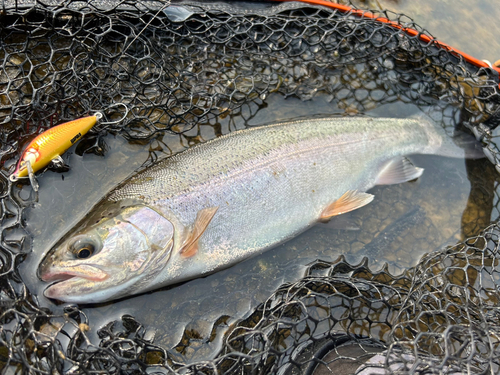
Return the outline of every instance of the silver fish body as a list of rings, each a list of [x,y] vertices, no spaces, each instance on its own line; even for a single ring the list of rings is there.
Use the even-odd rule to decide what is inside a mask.
[[[463,150],[456,146],[443,130],[427,119],[400,119],[352,117],[303,120],[238,131],[194,147],[137,174],[120,185],[101,201],[77,227],[65,236],[49,252],[40,267],[40,277],[47,281],[64,280],[49,287],[45,293],[48,297],[76,303],[102,302],[154,289],[211,273],[234,264],[290,239],[318,222],[327,208],[348,192],[365,192],[377,184],[397,183],[419,176],[422,170],[403,171],[409,166],[396,166],[405,154],[440,154],[446,156],[464,156]],[[116,277],[120,263],[127,269],[123,276]],[[84,246],[86,236],[101,239]],[[143,240],[130,243],[133,236],[143,236]],[[73,271],[84,265],[89,272]],[[115,233],[121,224],[122,237]],[[109,275],[98,277],[99,272]]]

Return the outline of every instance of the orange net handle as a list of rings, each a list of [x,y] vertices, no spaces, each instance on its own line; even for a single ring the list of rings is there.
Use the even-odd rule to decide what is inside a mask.
[[[420,40],[428,43],[432,41],[435,45],[451,53],[456,56],[461,56],[466,61],[477,67],[492,68],[500,74],[500,67],[492,66],[481,60],[475,58],[461,51],[436,40],[430,36],[421,33],[414,29],[404,27],[397,22],[388,19],[383,17],[379,17],[372,12],[355,9],[349,6],[338,4],[325,0],[296,0],[301,2],[328,7],[344,12],[348,12],[351,14],[359,16],[363,18],[368,18],[391,25],[391,26],[404,32],[411,36],[419,36]],[[290,0],[273,0],[276,1],[292,1]]]

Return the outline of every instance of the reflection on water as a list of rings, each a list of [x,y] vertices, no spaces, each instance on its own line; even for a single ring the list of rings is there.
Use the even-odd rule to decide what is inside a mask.
[[[210,276],[108,304],[82,307],[94,327],[100,326],[127,313],[140,318],[142,324],[155,330],[155,344],[170,348],[173,355],[184,361],[203,359],[219,350],[223,334],[234,321],[245,316],[261,303],[281,284],[299,279],[304,273],[306,266],[317,259],[333,261],[342,255],[351,263],[361,263],[366,256],[369,267],[380,269],[387,264],[387,270],[394,274],[415,265],[422,255],[474,234],[490,221],[493,198],[493,182],[487,178],[495,173],[481,174],[482,178],[478,179],[478,172],[489,167],[487,161],[453,159],[434,156],[413,156],[415,165],[425,168],[423,176],[417,181],[397,185],[376,187],[371,191],[377,198],[369,205],[345,216],[358,230],[339,230],[323,224],[319,224],[296,238],[261,255]],[[150,163],[222,134],[249,126],[271,123],[278,120],[321,114],[333,114],[334,110],[324,98],[318,98],[313,104],[272,94],[266,101],[266,106],[260,100],[242,107],[240,113],[215,119],[211,123],[197,126],[184,135],[166,135],[157,137],[148,146],[128,143],[119,137],[108,136],[105,140],[109,151],[105,156],[68,154],[64,157],[73,169],[62,175],[47,171],[40,179],[39,203],[27,211],[28,230],[34,235],[34,251],[22,265],[23,277],[42,304],[57,312],[63,308],[42,297],[44,285],[33,274],[44,252],[104,194],[116,184],[142,165]],[[407,116],[416,111],[414,106],[397,103],[377,108],[371,114],[377,116]],[[87,333],[97,343],[96,328]],[[472,191],[469,179],[474,181]]]

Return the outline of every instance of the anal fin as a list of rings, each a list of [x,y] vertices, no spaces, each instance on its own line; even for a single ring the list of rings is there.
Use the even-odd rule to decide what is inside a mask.
[[[193,256],[197,253],[198,249],[198,242],[201,236],[205,231],[218,209],[218,207],[209,207],[211,208],[206,208],[199,211],[196,218],[191,232],[188,236],[184,243],[179,252],[182,256],[187,258]]]
[[[325,208],[321,214],[320,219],[321,221],[325,221],[330,219],[331,217],[343,214],[354,210],[364,206],[371,202],[375,197],[371,194],[367,193],[359,192],[355,190],[350,190],[345,193],[338,199]]]
[[[376,181],[376,185],[386,185],[397,184],[413,180],[419,178],[422,174],[424,170],[423,168],[419,168],[414,166],[412,162],[406,157],[397,157],[386,164],[377,177]]]

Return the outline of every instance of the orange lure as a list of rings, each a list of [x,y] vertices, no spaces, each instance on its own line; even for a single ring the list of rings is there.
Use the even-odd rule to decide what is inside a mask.
[[[95,115],[74,120],[54,127],[37,136],[25,149],[15,171],[10,177],[11,181],[16,181],[20,178],[29,177],[30,173],[34,173],[48,165],[51,161],[60,159],[60,156],[95,125],[98,120],[102,118],[102,114],[98,112]]]

